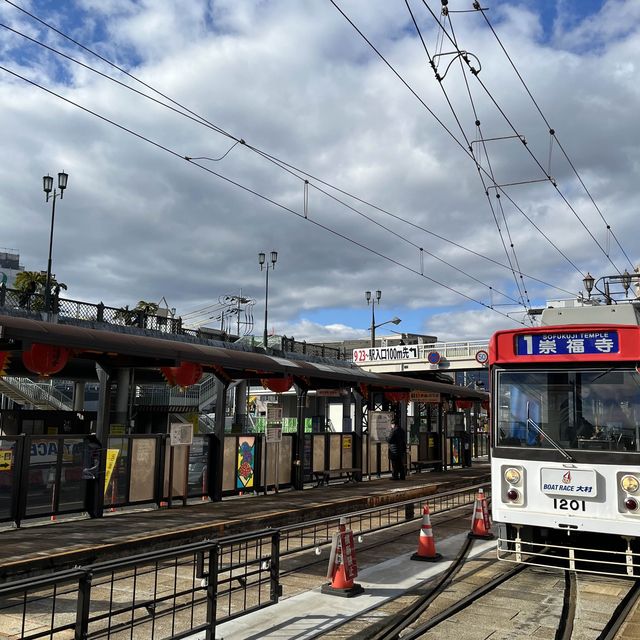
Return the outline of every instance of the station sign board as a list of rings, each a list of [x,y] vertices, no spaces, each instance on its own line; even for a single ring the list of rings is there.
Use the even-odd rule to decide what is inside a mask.
[[[380,363],[389,363],[400,362],[419,359],[420,350],[419,345],[404,345],[400,346],[392,346],[354,349],[352,354],[353,362],[357,364]]]
[[[340,397],[344,395],[342,389],[317,389],[315,393],[319,397]]]
[[[437,392],[430,392],[418,390],[412,390],[409,397],[410,401],[425,403],[432,403],[436,404],[441,402],[441,394]]]

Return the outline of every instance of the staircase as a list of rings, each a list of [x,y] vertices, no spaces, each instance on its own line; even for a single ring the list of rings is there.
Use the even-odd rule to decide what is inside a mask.
[[[197,412],[204,413],[216,402],[216,380],[213,375],[209,375],[199,384],[190,386],[186,389],[164,385],[147,385],[139,387],[135,402],[137,408],[168,408],[173,411]]]
[[[21,405],[30,405],[42,409],[50,409],[68,411],[72,411],[72,400],[47,383],[37,383],[27,378],[21,378],[10,376],[0,377],[0,394],[7,396],[14,402]]]

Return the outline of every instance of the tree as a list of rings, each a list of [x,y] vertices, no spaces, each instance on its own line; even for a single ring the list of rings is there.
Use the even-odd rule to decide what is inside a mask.
[[[149,302],[140,299],[133,311],[142,311],[148,315],[156,315],[159,305],[157,303]]]
[[[139,314],[142,312],[145,316],[157,314],[158,304],[156,303],[140,300],[133,309],[129,309],[128,304],[118,310],[115,315],[116,320],[121,320],[125,325],[130,326],[135,325]]]
[[[28,307],[34,310],[42,310],[44,306],[44,296],[46,285],[46,272],[30,271],[21,271],[16,274],[14,288],[20,293],[19,300],[19,307]],[[50,279],[50,292],[52,299],[57,299],[60,289],[67,290],[67,285],[63,283],[58,283],[53,273]],[[37,297],[32,297],[37,293]]]

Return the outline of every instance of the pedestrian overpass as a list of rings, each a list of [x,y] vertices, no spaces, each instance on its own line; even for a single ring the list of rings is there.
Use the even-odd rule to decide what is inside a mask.
[[[488,340],[478,340],[474,341],[441,342],[422,344],[399,345],[362,348],[353,350],[353,362],[365,370],[377,373],[408,373],[426,371],[435,371],[450,372],[461,370],[482,369],[487,367],[488,359]]]

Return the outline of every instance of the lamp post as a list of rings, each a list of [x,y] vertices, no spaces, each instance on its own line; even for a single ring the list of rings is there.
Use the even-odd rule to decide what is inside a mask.
[[[265,269],[265,312],[263,340],[263,344],[264,348],[267,348],[268,298],[269,268],[274,269],[276,264],[278,255],[276,251],[271,251],[270,258],[271,265],[267,262],[265,253],[259,253],[258,258],[261,271]]]
[[[591,300],[591,294],[594,289],[603,296],[606,304],[611,306],[615,302],[613,295],[620,295],[623,291],[626,298],[627,298],[631,285],[635,283],[640,284],[640,273],[630,273],[625,269],[624,274],[605,276],[601,277],[596,280],[589,272],[583,279],[583,285],[587,292],[588,296],[588,300]],[[618,285],[622,287],[622,291],[617,290],[612,293],[610,285]],[[604,282],[604,291],[601,290],[598,285],[600,282]]]
[[[372,297],[372,291],[365,291],[365,297],[368,305],[371,304],[371,323],[370,328],[371,342],[370,346],[375,348],[375,331],[376,327],[375,322],[375,308],[376,302],[379,306],[381,297],[381,290],[377,290],[375,293],[375,297]]]
[[[43,189],[46,195],[46,202],[48,202],[53,189],[52,201],[52,209],[48,260],[45,289],[45,310],[49,321],[51,314],[51,281],[52,259],[52,253],[53,235],[55,215],[55,206],[58,193],[53,187],[53,177],[48,175],[43,177]],[[62,200],[64,191],[67,188],[68,174],[61,172],[58,175],[58,183],[59,195]]]

